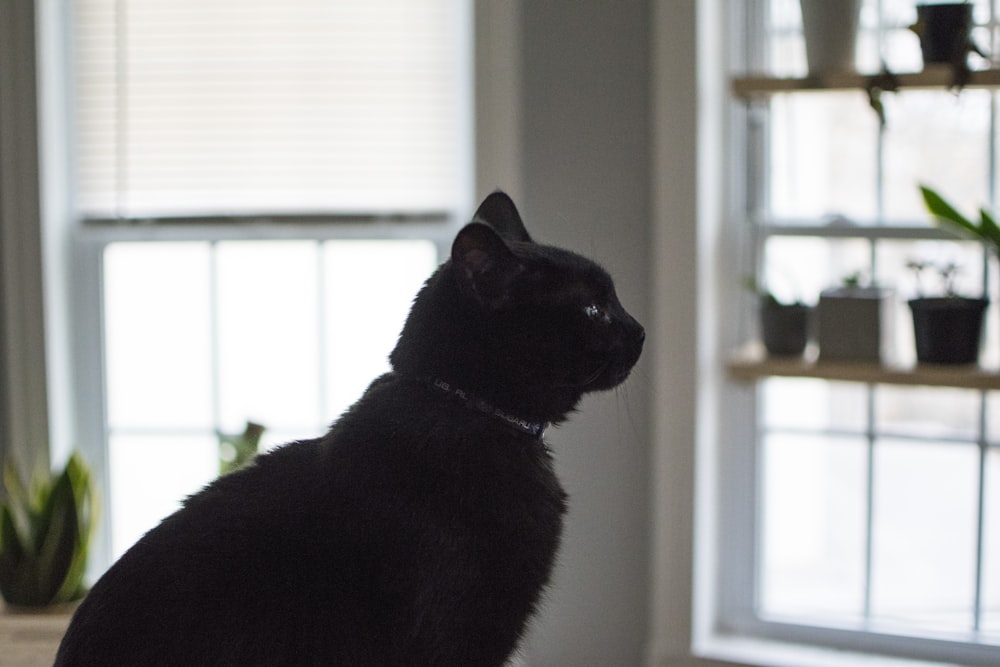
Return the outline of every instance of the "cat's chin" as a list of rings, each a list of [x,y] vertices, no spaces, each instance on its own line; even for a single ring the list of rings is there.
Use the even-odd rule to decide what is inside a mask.
[[[645,336],[641,332],[626,359],[612,359],[605,362],[590,376],[580,385],[583,392],[590,392],[610,390],[618,386],[627,380],[640,356]]]
[[[584,391],[588,392],[603,391],[612,389],[618,386],[627,380],[631,372],[631,368],[619,369],[604,373],[599,377],[585,386]]]

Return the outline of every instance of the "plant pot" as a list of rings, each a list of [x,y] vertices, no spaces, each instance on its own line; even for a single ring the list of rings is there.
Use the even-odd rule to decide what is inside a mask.
[[[793,356],[802,354],[806,346],[810,308],[802,304],[782,304],[769,299],[763,299],[760,304],[759,313],[762,339],[768,354],[778,356]]]
[[[819,360],[824,361],[849,361],[882,362],[888,355],[889,343],[891,339],[891,289],[873,287],[846,287],[827,290],[821,293],[817,309],[817,338],[819,345]]]
[[[984,314],[988,301],[984,299],[974,299],[958,297],[914,298],[908,302],[912,313],[917,357],[919,363],[956,364],[972,364],[977,362],[982,334]]]
[[[963,62],[971,46],[972,7],[970,3],[921,4],[916,7],[918,20],[914,30],[919,37],[922,57],[925,65],[937,63],[958,64]]]
[[[843,71],[855,71],[855,53],[860,5],[860,0],[800,0],[800,5],[808,71],[812,74]]]

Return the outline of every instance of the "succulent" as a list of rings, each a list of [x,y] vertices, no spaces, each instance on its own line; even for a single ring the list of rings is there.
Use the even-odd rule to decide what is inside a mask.
[[[90,470],[78,454],[73,452],[62,472],[35,479],[30,486],[24,485],[11,460],[6,462],[3,475],[8,497],[0,506],[0,593],[8,604],[25,607],[38,607],[68,602],[81,598],[87,592],[83,582],[89,545],[94,524],[94,490]]]

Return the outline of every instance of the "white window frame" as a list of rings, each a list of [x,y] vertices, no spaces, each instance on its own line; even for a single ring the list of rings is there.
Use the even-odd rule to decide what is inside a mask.
[[[455,231],[472,211],[476,197],[501,186],[516,197],[520,192],[520,168],[517,63],[517,5],[467,0],[467,20],[471,32],[465,76],[473,90],[468,127],[463,128],[470,148],[466,157],[465,211],[452,211],[446,219],[395,224],[392,220],[347,219],[337,216],[235,224],[122,225],[99,221],[81,224],[75,219],[69,153],[72,143],[70,118],[71,60],[68,54],[69,15],[62,3],[16,0],[16,7],[0,16],[5,33],[19,37],[17,47],[37,54],[18,78],[22,93],[37,80],[38,93],[0,99],[5,110],[17,108],[6,128],[25,146],[15,157],[5,152],[3,170],[22,179],[7,190],[22,193],[26,202],[42,201],[38,216],[21,213],[0,218],[5,237],[15,231],[28,241],[4,251],[4,273],[21,277],[17,284],[5,282],[2,302],[5,307],[3,344],[8,355],[25,361],[5,375],[5,391],[26,405],[0,439],[0,453],[6,455],[11,443],[30,443],[23,453],[33,459],[28,465],[41,469],[64,458],[75,447],[93,464],[98,488],[109,488],[101,329],[101,267],[103,248],[115,241],[241,240],[426,238],[433,241],[444,259]],[[107,507],[89,559],[92,579],[109,564],[110,542]],[[31,139],[37,127],[39,142],[37,180]],[[35,249],[29,245],[35,232],[42,238]],[[44,307],[44,316],[30,312],[34,306]],[[13,304],[8,295],[21,295]],[[29,65],[37,64],[37,77]]]
[[[755,610],[755,586],[758,578],[760,510],[757,410],[757,388],[727,381],[721,368],[728,353],[745,341],[740,338],[751,328],[743,317],[711,338],[715,357],[711,373],[701,373],[700,386],[706,399],[699,421],[699,465],[697,501],[704,512],[694,530],[702,530],[695,544],[695,652],[705,656],[758,664],[881,664],[876,656],[889,656],[909,661],[936,661],[975,665],[996,664],[1000,648],[990,645],[854,629],[842,629],[760,619]],[[705,303],[702,324],[724,321],[722,313],[741,312],[746,301],[739,293],[740,275],[752,274],[756,260],[752,249],[759,240],[747,222],[747,211],[758,210],[755,198],[762,195],[751,170],[762,165],[766,142],[755,110],[708,84],[708,80],[728,88],[729,73],[764,64],[739,62],[748,45],[739,41],[755,30],[763,34],[763,0],[727,1],[728,39],[712,53],[718,65],[728,62],[731,66],[703,73],[702,86],[715,93],[725,121],[716,119],[729,142],[722,154],[710,150],[708,160],[720,160],[713,175],[735,185],[719,185],[730,205],[712,219],[701,218],[701,231],[721,233],[716,250],[729,261],[721,264],[716,257],[710,262],[719,272],[706,282],[720,294],[718,301]],[[718,426],[707,424],[708,415],[718,416]],[[932,229],[927,238],[941,238]]]

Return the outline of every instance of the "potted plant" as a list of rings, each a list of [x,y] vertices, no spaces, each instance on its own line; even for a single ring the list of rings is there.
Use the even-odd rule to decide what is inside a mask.
[[[916,5],[917,22],[909,27],[919,38],[921,53],[924,65],[937,64],[947,64],[952,70],[953,77],[952,84],[959,89],[967,83],[971,72],[968,63],[968,55],[973,52],[985,58],[985,52],[976,45],[972,38],[973,16],[973,8],[971,2],[927,2]]]
[[[949,328],[939,330],[936,336],[957,341],[966,339],[959,336],[972,337],[974,332],[974,341],[952,343],[956,349],[949,355],[934,353],[937,363],[973,363],[977,360],[982,328],[983,312],[988,304],[987,298],[963,299],[951,293],[950,280],[946,280],[945,297],[934,306],[934,318],[947,320],[951,323],[936,325]],[[979,241],[987,250],[995,255],[1000,254],[1000,228],[993,217],[985,208],[981,208],[978,222],[966,217],[935,190],[925,185],[920,185],[920,190],[926,207],[937,224],[945,225],[962,236]],[[920,341],[918,337],[918,360],[926,360],[921,358]],[[914,323],[916,327],[917,311],[914,311]],[[941,314],[942,312],[955,313],[951,315]],[[962,330],[970,330],[965,335]]]
[[[5,499],[0,505],[0,591],[9,609],[26,610],[60,605],[78,600],[85,594],[84,578],[89,544],[94,524],[94,490],[90,470],[78,454],[73,452],[61,472],[37,478],[29,485],[24,484],[12,461],[8,460],[4,468]]]
[[[782,303],[771,291],[761,288],[752,277],[745,280],[745,287],[758,296],[758,314],[763,344],[769,355],[782,356],[794,356],[802,354],[807,344],[810,307],[801,302]]]
[[[854,71],[856,42],[861,0],[800,0],[800,7],[808,71],[810,75],[818,75]]]
[[[891,290],[873,285],[861,285],[861,273],[854,273],[845,277],[839,287],[827,289],[821,293],[817,309],[817,337],[819,345],[819,360],[824,361],[854,361],[881,362],[886,355],[887,342],[891,339],[889,328],[891,324]]]
[[[250,463],[257,455],[261,438],[265,430],[264,426],[251,421],[247,421],[243,432],[238,434],[228,434],[217,431],[217,437],[219,445],[219,474],[224,475],[239,469]]]
[[[926,262],[910,261],[907,266],[917,274],[918,296],[907,301],[912,313],[917,360],[922,363],[961,364],[975,363],[978,359],[982,330],[983,314],[988,303],[987,299],[963,297],[955,293],[954,278],[959,266],[951,263],[935,267],[944,283],[944,296],[925,296],[922,284],[922,273],[932,266]]]

